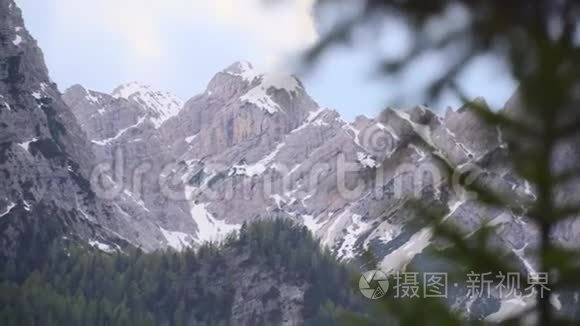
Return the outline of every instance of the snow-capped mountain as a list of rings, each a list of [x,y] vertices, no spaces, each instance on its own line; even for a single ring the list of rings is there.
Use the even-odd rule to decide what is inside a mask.
[[[148,117],[154,125],[157,129],[162,123],[178,114],[184,104],[183,101],[176,96],[168,92],[155,91],[152,86],[147,85],[136,82],[131,82],[120,86],[113,91],[112,96],[119,99],[120,98],[138,103],[141,107],[147,111]]]
[[[431,207],[436,207],[446,214],[445,219],[469,234],[486,224],[498,226],[497,243],[526,269],[535,267],[532,251],[538,237],[535,228],[522,216],[481,205],[453,185],[453,177],[445,174],[442,162],[459,167],[472,168],[477,181],[516,195],[522,203],[535,197],[533,189],[513,173],[507,155],[508,145],[500,129],[486,125],[466,108],[438,115],[422,105],[410,110],[388,109],[378,118],[359,117],[352,123],[344,121],[337,112],[319,106],[307,93],[301,82],[294,76],[261,72],[244,62],[238,62],[216,74],[204,92],[191,98],[175,116],[156,126],[129,112],[147,112],[147,106],[137,101],[129,103],[118,96],[103,94],[74,87],[65,92],[64,98],[93,142],[92,148],[98,162],[114,162],[119,149],[123,152],[126,171],[137,171],[149,164],[140,189],[134,191],[133,174],[126,174],[118,182],[123,190],[113,200],[136,224],[149,223],[149,234],[141,232],[138,244],[161,248],[167,246],[179,250],[208,241],[223,239],[229,232],[239,229],[244,222],[262,218],[285,217],[301,222],[341,259],[355,259],[368,250],[375,254],[384,270],[398,270],[410,263],[421,264],[426,248],[436,245],[429,226],[419,227],[409,222],[416,211],[407,205],[409,197],[419,197]],[[579,233],[579,225],[573,224],[561,229],[560,239],[570,245],[578,245],[572,234]],[[117,119],[101,114],[87,93],[100,94],[105,112],[115,112]],[[514,307],[504,307],[496,300],[497,315]],[[469,302],[459,302],[456,306],[466,308]],[[512,104],[505,110],[513,112]]]
[[[499,131],[478,126],[478,135],[464,135],[464,127],[478,123],[468,111],[450,112],[442,118],[422,106],[410,111],[388,110],[381,119],[358,118],[353,124],[342,120],[337,112],[322,108],[309,97],[302,85],[294,76],[262,73],[243,62],[234,64],[216,75],[210,82],[205,92],[190,99],[176,115],[159,126],[153,126],[143,119],[148,106],[138,101],[129,103],[119,95],[119,89],[110,95],[73,87],[65,93],[64,98],[91,139],[93,150],[98,162],[114,162],[116,151],[122,149],[126,171],[133,171],[145,163],[151,164],[141,192],[131,195],[131,175],[125,175],[122,181],[125,185],[116,200],[122,204],[136,203],[148,221],[159,224],[159,247],[176,243],[175,248],[221,237],[240,226],[243,222],[257,218],[280,216],[301,220],[342,258],[353,258],[378,235],[373,230],[384,228],[385,196],[376,196],[377,187],[387,187],[398,177],[396,173],[401,166],[435,166],[442,155],[457,165],[475,162],[506,148]],[[384,184],[365,183],[359,192],[347,199],[341,192],[339,182],[355,186],[363,174],[385,168]],[[468,203],[462,198],[451,198],[456,194],[444,194],[448,189],[433,191],[432,196],[454,213]],[[178,200],[166,198],[159,184],[158,176],[166,173],[177,180]],[[337,179],[341,167],[339,158],[355,169],[342,180]],[[391,223],[389,229],[401,229],[405,219],[396,216],[398,223]],[[404,196],[395,195],[391,204],[397,207]],[[95,100],[85,94],[94,94],[103,105],[95,108]],[[312,172],[320,170],[313,185]],[[394,230],[390,234],[393,238],[402,231]],[[167,169],[168,161],[176,165]]]
[[[489,208],[478,203],[453,183],[453,177],[443,172],[442,161],[457,167],[473,168],[478,181],[515,196],[519,204],[535,199],[534,189],[515,175],[507,157],[508,144],[500,129],[484,124],[467,108],[438,115],[422,105],[408,110],[388,109],[378,118],[359,117],[353,122],[344,121],[337,112],[320,106],[309,96],[303,84],[293,75],[259,71],[247,62],[236,63],[214,75],[204,92],[184,102],[175,96],[135,82],[120,86],[110,94],[75,85],[62,94],[50,80],[39,48],[23,26],[19,11],[11,0],[0,0],[0,145],[0,254],[16,260],[26,229],[38,230],[49,215],[54,236],[75,236],[102,250],[114,251],[129,243],[149,251],[168,247],[179,250],[224,238],[248,221],[264,218],[283,217],[301,222],[341,259],[357,259],[365,250],[374,253],[384,270],[398,270],[410,263],[420,264],[427,260],[426,248],[437,245],[427,224],[420,226],[409,223],[416,211],[407,204],[412,196],[443,212],[448,223],[453,223],[468,235],[487,224],[498,226],[496,240],[501,250],[528,271],[537,269],[532,253],[538,237],[531,223],[515,212]],[[568,246],[577,246],[580,227],[577,221],[571,221],[557,230],[555,237]],[[563,148],[556,161],[568,166],[580,162],[578,146]],[[509,303],[495,300],[490,316],[510,310]],[[570,200],[580,189],[575,183],[561,196]],[[518,104],[515,97],[504,109],[517,115]],[[572,309],[578,300],[561,303],[562,309]],[[467,308],[469,302],[457,302],[458,309]]]
[[[146,108],[136,106],[129,108],[123,99],[74,87],[68,90],[64,97],[88,135],[93,137],[93,151],[100,161],[114,161],[115,150],[122,149],[125,156],[125,168],[132,172],[145,162],[152,165],[142,192],[130,195],[131,176],[125,174],[123,191],[116,199],[121,206],[132,203],[144,218],[159,225],[158,246],[170,245],[178,249],[222,237],[250,219],[283,216],[301,221],[321,238],[323,244],[333,248],[340,258],[353,258],[364,249],[375,244],[386,244],[400,237],[420,237],[424,242],[416,252],[404,255],[410,258],[428,245],[430,237],[424,230],[409,231],[405,223],[404,195],[417,190],[398,181],[408,168],[436,168],[441,156],[456,165],[487,162],[490,155],[498,156],[493,165],[499,165],[505,146],[499,130],[483,126],[469,111],[448,112],[444,118],[421,106],[409,111],[388,109],[380,119],[358,118],[353,124],[342,120],[337,112],[322,108],[309,97],[302,85],[294,76],[262,73],[243,62],[234,64],[216,75],[210,82],[205,92],[190,99],[175,117],[157,127],[151,126],[141,119],[141,114],[129,115],[127,111],[144,112]],[[494,217],[462,216],[465,207],[474,204],[438,184],[425,184],[418,190],[426,199],[433,200],[449,210],[449,219],[469,219],[461,224],[474,226]],[[166,173],[176,180],[177,199],[168,199],[159,185],[158,175]],[[384,169],[384,180],[363,183],[360,190],[347,197],[340,188],[355,189],[364,174]],[[111,116],[99,114],[87,92],[98,95],[105,107],[105,112],[118,112],[113,122],[119,125],[110,129],[102,126],[111,125]],[[351,164],[353,169],[339,181],[341,164]],[[505,166],[500,168],[496,182],[500,183],[509,171]],[[175,165],[167,169],[168,161]]]

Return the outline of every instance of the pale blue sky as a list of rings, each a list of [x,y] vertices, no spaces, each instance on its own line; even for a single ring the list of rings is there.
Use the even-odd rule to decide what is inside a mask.
[[[144,0],[16,0],[22,9],[27,26],[42,48],[52,77],[62,90],[77,83],[96,90],[109,92],[117,86],[128,81],[138,80],[175,93],[185,100],[203,91],[213,75],[238,60],[247,60],[264,69],[278,69],[289,65],[280,64],[298,55],[318,38],[319,23],[311,16],[312,0],[295,0],[295,4],[282,10],[263,8],[257,4],[260,0],[168,0],[164,1]],[[371,62],[380,54],[392,51],[405,44],[405,35],[397,26],[387,25],[385,34],[390,38],[378,45],[361,37],[354,48],[338,48],[326,54],[321,64],[311,74],[302,77],[309,93],[320,105],[338,110],[348,121],[360,114],[372,116],[402,93],[409,94],[402,101],[410,105],[423,103],[419,89],[445,64],[445,57],[433,55],[424,59],[400,80],[373,80]],[[503,74],[504,68],[491,58],[483,58],[460,79],[471,96],[484,96],[492,105],[501,106],[514,91],[514,83]],[[455,106],[459,104],[454,98],[446,98],[438,107]]]

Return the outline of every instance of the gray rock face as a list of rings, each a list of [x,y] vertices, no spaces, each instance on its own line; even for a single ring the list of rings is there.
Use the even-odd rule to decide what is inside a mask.
[[[0,253],[4,259],[16,259],[15,255],[24,244],[20,242],[23,235],[32,224],[34,230],[42,230],[43,226],[54,231],[50,236],[56,236],[73,233],[88,241],[109,248],[116,246],[114,233],[108,230],[114,211],[104,203],[100,202],[90,188],[88,174],[95,159],[91,151],[87,150],[88,143],[74,116],[62,100],[55,84],[50,81],[40,49],[24,27],[20,11],[12,0],[1,0],[0,5],[0,175],[0,233]]]
[[[111,176],[115,183],[122,185],[112,202],[133,216],[138,215],[138,220],[158,226],[148,234],[141,234],[143,245],[155,244],[159,247],[170,245],[180,248],[208,240],[216,240],[239,227],[243,221],[267,216],[270,209],[264,203],[273,201],[258,192],[258,187],[251,187],[243,199],[233,195],[228,201],[219,198],[247,185],[249,180],[260,177],[270,166],[283,144],[281,140],[291,137],[299,141],[299,135],[290,135],[309,119],[319,118],[308,116],[319,107],[305,92],[300,82],[293,76],[270,74],[258,74],[248,63],[237,63],[217,74],[209,84],[205,93],[193,98],[173,117],[159,125],[152,123],[148,107],[130,95],[122,97],[86,90],[79,86],[71,87],[63,96],[92,142],[92,148],[98,162],[115,162],[117,153],[122,153],[125,173],[120,179]],[[135,188],[135,170],[146,169],[139,187]],[[292,164],[296,165],[301,157],[291,157],[293,153],[284,153]],[[201,189],[211,183],[211,195]],[[326,119],[332,120],[338,118],[335,113]],[[320,147],[323,143],[321,138],[315,146]]]
[[[523,204],[535,199],[534,190],[514,174],[507,155],[508,143],[500,129],[484,124],[467,107],[439,116],[422,105],[407,111],[388,109],[378,118],[359,117],[352,123],[345,122],[335,111],[319,107],[308,95],[299,81],[294,76],[260,73],[247,63],[236,63],[214,76],[205,92],[190,99],[176,114],[159,125],[151,124],[149,109],[142,103],[73,87],[64,96],[83,128],[93,141],[92,148],[98,162],[115,160],[115,151],[121,150],[128,171],[119,182],[124,190],[111,201],[122,208],[141,225],[139,244],[160,248],[168,246],[179,249],[222,238],[246,221],[262,218],[283,217],[298,220],[306,226],[342,259],[356,259],[365,249],[374,252],[384,270],[401,270],[411,262],[422,262],[426,247],[438,246],[427,223],[422,228],[408,222],[417,211],[407,205],[410,198],[419,198],[429,206],[439,208],[448,223],[453,223],[468,235],[487,224],[499,226],[496,238],[498,249],[513,256],[528,273],[534,271],[533,249],[536,244],[537,231],[525,217],[480,205],[457,184],[456,176],[446,175],[443,162],[468,171],[474,180],[513,197],[514,201]],[[508,310],[499,299],[491,302],[483,315],[498,318]],[[139,192],[134,189],[131,177],[145,163],[150,165]],[[564,228],[558,236],[564,241],[571,242],[574,232]],[[576,147],[567,147],[562,153],[563,157],[575,157]],[[473,302],[462,300],[454,306],[469,310]],[[98,97],[104,107],[96,105],[87,94]]]
[[[452,180],[444,174],[440,162],[444,160],[456,166],[476,165],[486,172],[487,182],[510,191],[514,187],[523,192],[531,192],[512,175],[506,161],[506,145],[499,130],[485,126],[468,110],[450,111],[442,118],[422,106],[406,111],[388,109],[378,120],[359,116],[354,123],[346,123],[336,112],[319,107],[306,93],[301,83],[294,76],[258,73],[249,63],[236,63],[214,76],[203,94],[193,97],[171,118],[158,125],[151,124],[149,108],[140,101],[132,101],[74,86],[65,93],[64,98],[91,139],[97,162],[113,162],[117,151],[122,151],[126,173],[117,181],[123,189],[112,201],[137,219],[141,225],[150,224],[151,235],[141,234],[142,245],[171,246],[178,249],[221,238],[248,220],[281,216],[300,220],[320,237],[323,244],[333,249],[341,258],[351,259],[370,246],[393,247],[399,236],[408,233],[405,202],[414,195],[433,201],[449,211],[449,220],[457,222],[469,232],[503,214],[477,206],[448,185]],[[134,184],[134,173],[146,164],[149,170],[137,190]],[[424,242],[416,249],[419,254],[430,242],[430,235],[423,229],[405,236],[424,236]],[[393,258],[397,267],[408,262],[414,254],[407,254],[404,262],[398,262],[396,248],[392,248],[394,257],[385,257],[387,266]]]
[[[95,189],[97,195],[115,207],[122,220],[135,226],[121,228],[117,231],[124,236],[139,239],[134,243],[148,249],[160,248],[159,243],[164,240],[162,227],[158,226],[163,220],[173,220],[179,222],[179,218],[183,219],[179,202],[159,203],[160,189],[156,178],[147,178],[147,176],[159,175],[170,152],[162,138],[162,134],[159,129],[161,122],[175,114],[175,107],[181,105],[180,100],[165,93],[152,91],[151,87],[130,83],[116,89],[112,95],[91,91],[77,85],[68,89],[63,96],[91,141],[90,147],[95,158],[91,175],[94,187],[96,181],[105,177],[103,187]],[[99,173],[99,167],[116,169],[111,174]],[[160,103],[170,106],[164,110]]]

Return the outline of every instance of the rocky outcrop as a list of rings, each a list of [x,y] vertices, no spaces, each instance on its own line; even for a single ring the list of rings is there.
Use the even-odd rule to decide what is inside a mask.
[[[103,247],[113,249],[128,243],[111,230],[124,223],[116,217],[117,213],[114,208],[98,199],[92,190],[89,182],[90,172],[95,160],[84,132],[78,124],[77,120],[62,99],[56,85],[50,80],[41,52],[36,42],[25,29],[20,10],[12,0],[1,0],[0,5],[0,175],[0,254],[5,259],[18,259],[18,253],[23,247],[31,245],[29,240],[41,235],[44,226],[52,237],[61,236],[75,236]],[[39,240],[36,244],[40,246],[43,242]]]

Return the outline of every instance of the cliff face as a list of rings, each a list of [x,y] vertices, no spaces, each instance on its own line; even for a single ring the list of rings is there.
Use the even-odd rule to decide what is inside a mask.
[[[449,212],[449,218],[468,228],[475,228],[503,214],[480,207],[453,188],[441,165],[442,160],[457,166],[477,165],[492,184],[531,196],[531,190],[513,176],[506,158],[507,147],[500,130],[486,126],[468,110],[450,111],[442,118],[423,106],[408,111],[388,109],[382,116],[375,119],[360,117],[352,123],[345,122],[335,111],[319,107],[308,95],[302,85],[294,76],[262,73],[243,62],[234,64],[216,75],[210,82],[205,92],[192,98],[170,118],[159,125],[152,124],[148,107],[130,95],[126,99],[87,90],[78,85],[66,91],[64,98],[92,140],[92,148],[98,162],[113,162],[120,151],[127,171],[119,181],[124,190],[111,200],[123,207],[134,207],[131,214],[158,226],[157,235],[142,239],[158,239],[154,246],[171,246],[178,249],[222,238],[245,221],[273,217],[287,217],[303,223],[342,258],[349,259],[372,246],[395,249],[421,230],[410,230],[406,222],[412,212],[404,205],[409,196],[417,195]],[[140,188],[134,193],[134,172],[146,166],[147,170]],[[148,92],[164,94],[147,87]],[[428,238],[421,250],[429,244]]]
[[[387,109],[379,118],[358,117],[352,124],[343,120],[337,112],[318,106],[295,76],[257,71],[248,63],[238,62],[216,74],[204,92],[184,102],[172,95],[135,82],[120,86],[110,94],[89,90],[77,84],[62,94],[50,80],[40,49],[24,27],[20,12],[11,0],[0,0],[0,187],[0,254],[14,260],[22,249],[49,224],[50,237],[72,235],[109,252],[129,243],[149,251],[171,247],[180,250],[223,238],[247,221],[281,216],[303,224],[342,260],[357,259],[366,249],[374,253],[384,270],[399,270],[412,261],[421,265],[426,247],[437,246],[428,227],[408,223],[415,212],[408,204],[410,198],[417,198],[446,215],[446,220],[458,226],[467,236],[488,223],[497,226],[496,243],[531,273],[536,267],[532,252],[537,242],[537,232],[527,219],[510,211],[489,208],[474,201],[441,166],[443,162],[469,170],[474,180],[509,194],[520,204],[535,200],[534,188],[517,177],[508,159],[508,137],[497,128],[484,124],[468,108],[448,112],[442,117],[422,106],[407,110]],[[561,147],[555,158],[556,168],[563,170],[579,163],[580,142],[574,141]],[[565,245],[577,246],[580,224],[572,219],[559,227],[554,236]],[[557,195],[561,201],[573,201],[580,188],[574,181]],[[520,104],[515,96],[507,105],[506,112],[518,115]],[[237,298],[237,311],[243,314],[243,299]],[[472,303],[461,301],[457,307],[465,308]]]
[[[24,26],[20,11],[12,0],[1,0],[0,5],[0,172],[2,176],[0,180],[0,255],[15,260],[20,249],[31,244],[21,239],[37,235],[44,229],[53,237],[73,233],[83,239],[114,247],[124,242],[108,231],[108,220],[114,220],[115,212],[107,204],[100,201],[91,189],[89,181],[89,174],[95,159],[85,135],[71,111],[63,101],[55,84],[51,82],[40,50]]]
[[[182,248],[198,246],[206,241],[223,239],[229,232],[239,229],[243,222],[264,218],[281,217],[296,220],[307,227],[342,260],[356,259],[366,250],[373,252],[384,270],[398,270],[411,263],[423,265],[430,260],[422,254],[429,248],[437,245],[428,226],[421,227],[409,222],[416,212],[408,203],[410,198],[419,198],[430,207],[437,209],[467,235],[486,225],[495,225],[498,229],[495,241],[502,252],[513,256],[529,273],[537,266],[532,252],[537,242],[537,229],[523,216],[479,204],[457,184],[456,175],[447,175],[443,162],[463,169],[471,179],[511,196],[522,205],[535,199],[534,188],[516,176],[508,158],[508,137],[498,128],[487,125],[466,107],[440,116],[422,105],[410,110],[388,109],[379,117],[373,119],[361,116],[351,123],[344,121],[337,112],[320,107],[309,97],[301,83],[294,76],[260,73],[247,63],[236,63],[216,75],[210,82],[205,92],[192,98],[172,117],[158,125],[151,123],[147,107],[136,101],[117,99],[113,95],[99,94],[99,98],[110,104],[103,110],[84,94],[97,94],[78,87],[68,90],[65,98],[87,133],[94,136],[92,147],[98,161],[115,161],[114,154],[121,150],[128,171],[135,171],[148,166],[140,191],[128,194],[134,185],[131,172],[122,178],[124,192],[111,200],[121,207],[133,207],[130,215],[137,224],[151,223],[150,235],[141,233],[148,246]],[[556,237],[568,245],[578,245],[573,235],[578,233],[578,225],[571,223],[558,229]],[[118,127],[100,128],[113,124],[107,114],[94,114],[100,110],[128,114],[132,118],[117,118]],[[495,316],[505,302],[492,298],[482,316]],[[574,162],[575,146],[563,150],[559,162]],[[458,299],[457,308],[468,310],[472,302]]]

